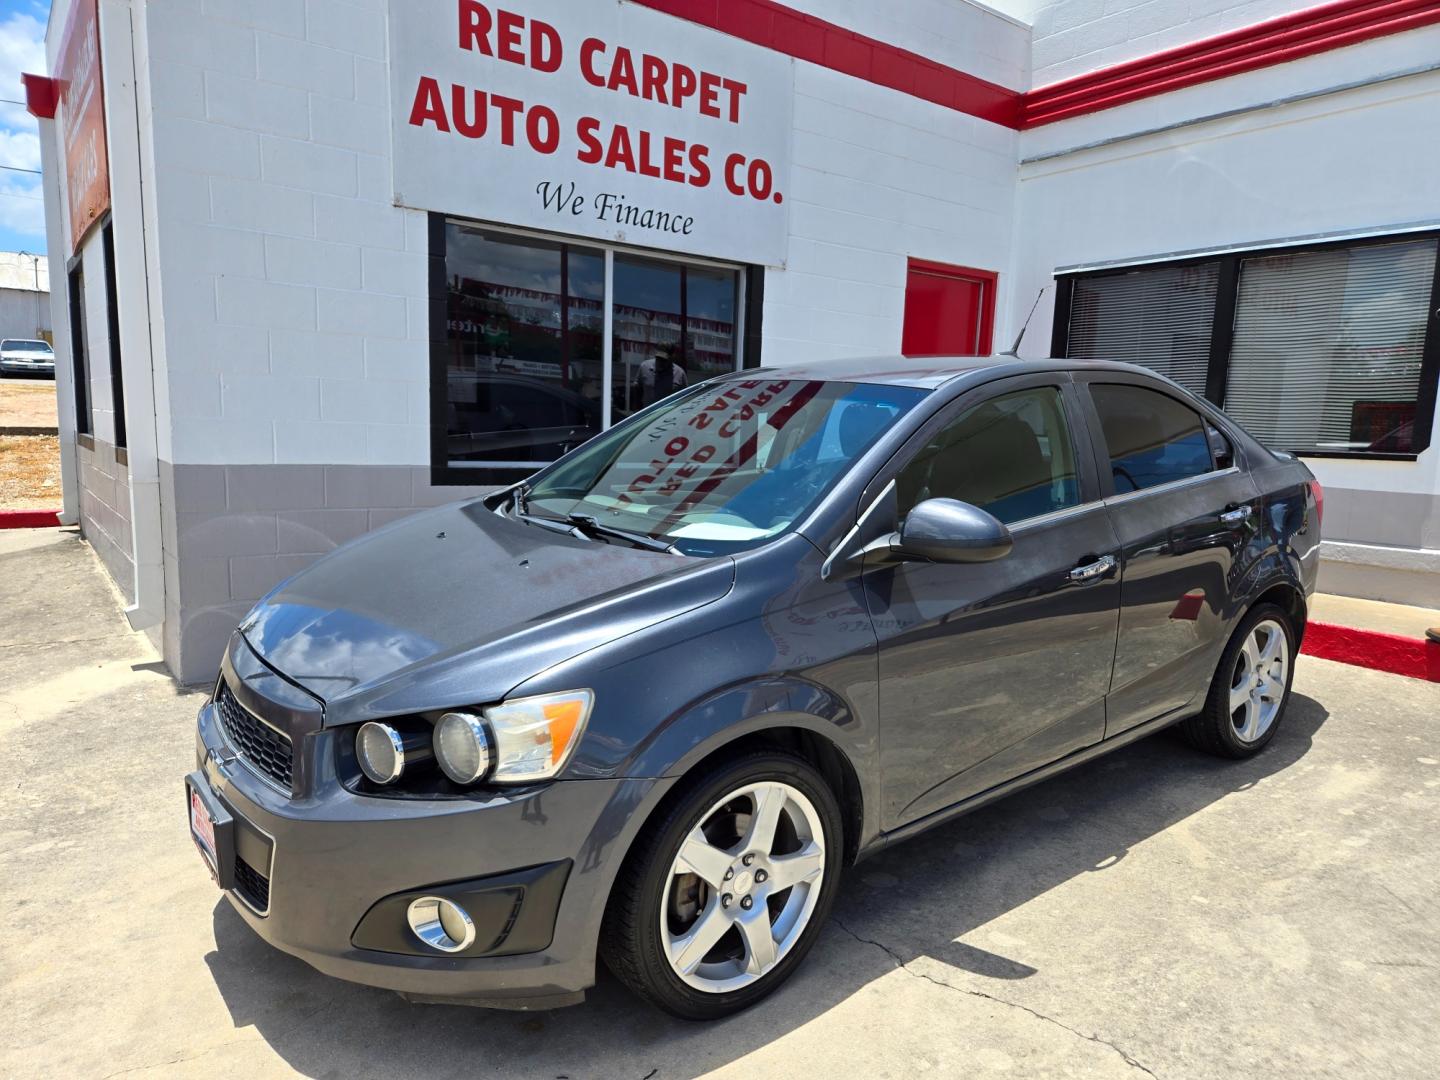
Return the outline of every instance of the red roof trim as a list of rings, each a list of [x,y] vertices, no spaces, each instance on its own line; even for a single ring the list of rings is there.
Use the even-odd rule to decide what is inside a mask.
[[[715,29],[757,45],[1008,127],[1018,128],[1021,93],[936,62],[908,50],[857,33],[770,0],[634,0],[640,5]]]
[[[1140,99],[1439,22],[1440,5],[1431,0],[1339,0],[1032,90],[1023,97],[1020,127],[1028,128],[1106,109]]]
[[[58,80],[41,75],[25,73],[21,77],[25,89],[27,110],[31,115],[44,119],[53,119],[57,110],[60,89]]]
[[[1029,128],[1109,108],[1205,82],[1440,22],[1440,4],[1432,0],[1339,0],[1022,93],[989,82],[910,51],[849,30],[770,0],[633,0],[642,5],[839,72],[1011,128]]]

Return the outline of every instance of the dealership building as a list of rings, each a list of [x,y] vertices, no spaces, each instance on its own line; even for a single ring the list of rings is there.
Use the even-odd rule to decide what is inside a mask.
[[[422,0],[54,0],[47,39],[49,72],[25,76],[28,106],[41,122],[67,522],[77,522],[180,680],[211,678],[230,631],[258,596],[337,545],[421,508],[515,481],[662,394],[726,370],[850,355],[980,354],[1017,347],[1021,357],[1088,356],[1144,363],[1219,403],[1271,447],[1299,452],[1326,487],[1322,589],[1440,607],[1440,465],[1435,408],[1440,362],[1440,4],[1410,0],[1053,0],[894,0]]]

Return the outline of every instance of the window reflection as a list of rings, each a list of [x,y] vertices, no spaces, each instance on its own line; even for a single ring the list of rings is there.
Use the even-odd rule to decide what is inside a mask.
[[[627,255],[614,256],[614,289],[615,301],[612,386],[613,420],[618,420],[665,397],[674,391],[736,368],[736,298],[738,283],[736,272]]]
[[[602,428],[608,392],[612,423],[680,389],[737,367],[737,313],[739,280],[737,271],[619,253],[613,255],[611,370],[607,386],[605,363],[605,252],[601,249],[513,235],[477,225],[446,222],[446,459],[453,465],[529,466],[549,463],[593,436]]]
[[[601,429],[601,392],[603,384],[604,256],[599,251],[543,241],[516,238],[450,222],[447,226],[447,431],[451,462],[548,462],[587,440]]]

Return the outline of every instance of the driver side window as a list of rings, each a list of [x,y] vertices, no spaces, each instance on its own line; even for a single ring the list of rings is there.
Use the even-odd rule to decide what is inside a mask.
[[[967,410],[936,434],[896,478],[901,518],[922,500],[941,497],[961,500],[988,511],[1006,525],[1080,504],[1079,485],[1070,433],[1058,387],[1038,387],[995,397]]]

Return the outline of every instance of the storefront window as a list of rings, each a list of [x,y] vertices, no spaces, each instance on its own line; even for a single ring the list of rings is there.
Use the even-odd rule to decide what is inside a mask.
[[[446,393],[448,458],[453,464],[547,462],[587,440],[602,429],[604,253],[571,245],[519,238],[453,222],[447,228],[446,265],[448,282]]]
[[[1248,259],[1242,263],[1226,400],[1231,414],[1266,444],[1299,451],[1344,452],[1413,452],[1430,295],[1435,276],[1436,242],[1429,240]]]
[[[613,419],[618,420],[682,388],[736,368],[736,299],[738,280],[737,272],[618,254],[614,258]]]
[[[1167,264],[1060,278],[1055,347],[1058,355],[1129,361],[1150,367],[1218,403],[1270,448],[1314,455],[1414,456],[1429,446],[1440,371],[1440,334],[1431,332],[1432,300],[1437,294],[1437,237],[1424,236],[1234,254],[1210,261]]]
[[[1196,394],[1205,395],[1219,272],[1218,261],[1198,264],[1144,269],[1077,280],[1074,285],[1070,323],[1070,355],[1142,364],[1165,375]]]
[[[445,326],[434,375],[445,380],[444,467],[512,470],[515,480],[555,459],[634,412],[678,390],[739,366],[739,270],[517,235],[487,227],[453,221],[444,224]],[[606,341],[607,311],[612,325]]]

